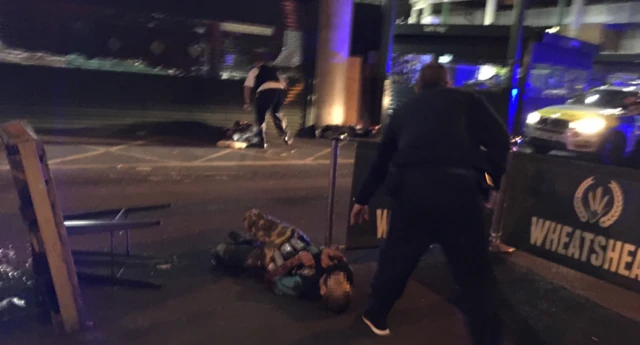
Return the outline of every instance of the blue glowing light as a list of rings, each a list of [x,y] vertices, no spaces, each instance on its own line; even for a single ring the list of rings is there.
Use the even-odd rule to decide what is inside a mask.
[[[520,90],[517,88],[512,88],[511,91],[511,97],[509,105],[509,109],[507,122],[508,128],[512,133],[517,131],[517,130],[514,126],[515,118],[518,104],[517,100],[518,101],[517,97],[519,93]]]

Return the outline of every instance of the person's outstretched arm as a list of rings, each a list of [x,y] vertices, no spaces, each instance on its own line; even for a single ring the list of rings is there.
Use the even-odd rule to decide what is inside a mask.
[[[384,130],[383,137],[379,145],[375,159],[370,169],[367,177],[364,181],[355,199],[356,205],[367,205],[372,197],[383,183],[388,173],[390,163],[394,153],[398,150],[397,140],[398,136],[399,118],[400,114],[396,113],[391,118],[388,124]]]
[[[486,150],[486,155],[495,189],[500,189],[501,178],[505,174],[507,159],[510,150],[509,133],[505,125],[491,106],[486,102],[484,98],[476,94],[472,94],[472,104],[471,108],[473,112],[468,118],[472,121],[470,128],[474,129],[474,133],[479,142]]]
[[[255,85],[256,77],[258,73],[258,69],[257,68],[253,68],[249,73],[245,81],[244,86],[244,102],[245,106],[246,106],[250,105],[251,101],[251,92],[253,88]]]

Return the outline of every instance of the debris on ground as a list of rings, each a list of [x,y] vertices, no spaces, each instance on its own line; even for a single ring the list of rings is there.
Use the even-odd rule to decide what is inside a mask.
[[[374,138],[380,133],[381,125],[368,127],[361,123],[349,126],[329,125],[319,128],[314,125],[303,129],[299,132],[299,136],[321,139],[330,139],[346,135],[349,138]]]
[[[217,143],[218,147],[238,149],[243,149],[252,144],[256,144],[260,141],[260,137],[258,134],[260,128],[247,121],[236,121],[232,127],[226,131],[226,139],[222,140]]]

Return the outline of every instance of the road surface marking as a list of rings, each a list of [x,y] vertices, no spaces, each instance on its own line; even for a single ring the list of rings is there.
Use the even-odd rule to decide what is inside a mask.
[[[225,162],[212,162],[190,163],[180,163],[176,164],[168,163],[152,163],[138,164],[134,163],[128,164],[90,164],[68,165],[56,165],[51,167],[52,170],[94,169],[119,168],[140,168],[144,169],[151,168],[165,168],[188,167],[212,167],[235,166],[277,166],[300,165],[322,165],[329,164],[330,160],[319,160],[310,162],[303,160],[289,160],[285,161],[247,161]],[[338,160],[338,163],[343,164],[353,164],[353,160],[343,159],[345,160]],[[8,170],[10,166],[4,165],[0,165],[0,170]]]
[[[81,159],[82,158],[90,157],[109,151],[106,149],[102,149],[98,150],[86,153],[73,155],[56,159],[48,160],[49,165],[50,164],[54,164],[71,160]]]
[[[331,148],[327,148],[312,156],[304,160],[307,161],[312,161],[317,158],[321,156],[331,152]],[[341,148],[345,143],[346,145],[347,141],[345,141],[339,144],[339,148]]]
[[[247,154],[245,155],[260,156],[258,157],[274,158],[279,159],[283,161],[293,161],[286,158],[279,156],[277,156],[269,155],[267,151],[263,154],[248,150],[237,150],[237,152]]]
[[[192,162],[193,163],[200,163],[208,160],[214,158],[219,157],[235,150],[231,149],[227,149],[222,151],[197,160]]]
[[[142,141],[138,141],[110,148],[104,148],[94,151],[86,153],[73,155],[56,159],[48,160],[48,164],[54,164],[67,161],[73,160],[90,157],[101,154],[107,152],[131,146],[138,145],[142,144],[146,142],[145,140],[140,140]]]
[[[181,162],[153,157],[135,153],[131,152],[127,152],[116,150],[107,150],[110,152],[120,155],[125,155],[129,156],[143,159],[156,161],[169,163],[174,164],[181,164]]]

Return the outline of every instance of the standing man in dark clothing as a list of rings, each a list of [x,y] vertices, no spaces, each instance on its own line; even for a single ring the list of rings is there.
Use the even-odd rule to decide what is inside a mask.
[[[286,81],[279,73],[277,68],[271,64],[266,64],[262,58],[258,58],[253,68],[249,73],[244,84],[244,106],[246,110],[250,109],[251,98],[251,94],[255,92],[255,125],[259,127],[257,133],[259,140],[250,146],[266,148],[265,123],[267,112],[271,110],[272,119],[276,130],[283,140],[288,146],[292,141],[287,129],[287,124],[285,116],[281,111],[285,98],[285,93]]]
[[[369,304],[363,314],[363,319],[376,335],[388,335],[387,318],[394,304],[402,295],[412,273],[422,256],[433,242],[439,243],[446,255],[455,280],[460,290],[460,309],[465,314],[474,345],[492,345],[501,343],[501,330],[495,297],[496,282],[489,258],[487,239],[483,230],[483,211],[477,173],[474,169],[480,147],[485,147],[487,158],[496,177],[504,173],[509,146],[507,129],[488,104],[479,96],[466,91],[450,88],[446,68],[442,65],[434,62],[422,67],[416,87],[417,94],[396,110],[389,123],[370,172],[355,200],[356,204],[351,214],[351,223],[357,223],[368,219],[368,202],[385,180],[389,183],[389,193],[394,202],[388,236],[380,251],[377,270],[371,284],[372,294]],[[499,178],[494,178],[494,184],[499,185]]]

